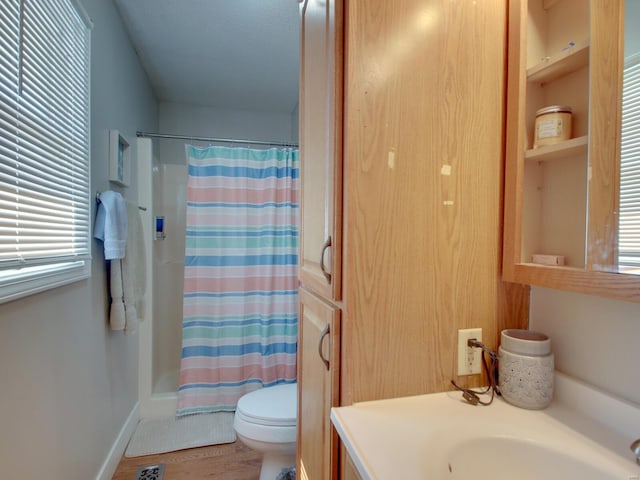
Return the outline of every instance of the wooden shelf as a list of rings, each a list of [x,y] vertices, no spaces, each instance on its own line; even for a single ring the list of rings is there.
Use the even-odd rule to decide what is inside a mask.
[[[546,161],[551,161],[587,153],[588,143],[588,136],[582,136],[552,145],[543,146],[535,149],[530,149],[525,151],[525,160]]]
[[[548,265],[529,262],[522,262],[517,265],[521,265],[525,267],[532,268],[537,268],[552,269],[560,271],[564,270],[566,271],[581,272],[585,272],[585,267],[578,267],[566,265],[559,266],[555,265]]]
[[[589,40],[585,40],[584,42],[578,43],[571,48],[552,57],[532,67],[527,69],[527,80],[530,82],[536,82],[540,83],[549,82],[588,65],[589,61]]]

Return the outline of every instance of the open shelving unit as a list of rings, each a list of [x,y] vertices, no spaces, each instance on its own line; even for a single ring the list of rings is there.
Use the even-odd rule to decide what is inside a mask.
[[[640,303],[640,276],[618,273],[619,176],[621,116],[620,93],[624,61],[625,3],[612,0],[593,2],[582,0],[509,0],[509,31],[503,265],[504,281],[616,298]],[[569,140],[532,149],[536,111],[552,105],[566,105],[572,108],[572,134]],[[550,266],[531,263],[533,253],[565,256],[565,266]]]
[[[588,185],[589,105],[590,44],[589,3],[582,0],[527,0],[527,31],[524,58],[526,85],[520,108],[524,109],[526,143],[519,154],[524,164],[522,224],[520,252],[520,263],[530,264],[533,254],[562,255],[565,259],[566,268],[584,268],[586,264],[587,198]],[[571,138],[554,144],[533,148],[536,116],[536,111],[552,105],[568,105],[573,109]]]

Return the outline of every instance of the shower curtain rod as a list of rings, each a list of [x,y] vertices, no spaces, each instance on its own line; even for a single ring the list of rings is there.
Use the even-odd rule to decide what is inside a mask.
[[[237,143],[253,145],[263,145],[287,147],[298,147],[297,143],[272,142],[268,141],[255,141],[239,139],[232,139],[209,137],[189,136],[185,135],[165,134],[141,132],[139,131],[135,133],[137,137],[168,139],[176,139],[194,141],[230,143]]]

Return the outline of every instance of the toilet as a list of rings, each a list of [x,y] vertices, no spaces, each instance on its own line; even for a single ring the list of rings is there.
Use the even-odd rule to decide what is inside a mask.
[[[297,409],[297,383],[291,384],[282,384],[253,391],[241,397],[238,401],[234,418],[234,428],[240,441],[250,448],[263,453],[263,459],[260,476],[260,480],[275,480],[282,470],[295,466],[296,459]]]

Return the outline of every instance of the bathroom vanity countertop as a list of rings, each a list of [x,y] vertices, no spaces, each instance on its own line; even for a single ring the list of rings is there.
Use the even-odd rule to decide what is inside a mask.
[[[448,392],[359,403],[351,406],[332,408],[331,418],[355,466],[363,480],[485,478],[559,478],[640,480],[640,469],[629,447],[632,441],[640,436],[640,406],[615,399],[561,374],[556,374],[555,399],[546,410],[527,410],[514,407],[497,396],[491,406],[472,406],[463,400],[460,392]]]

